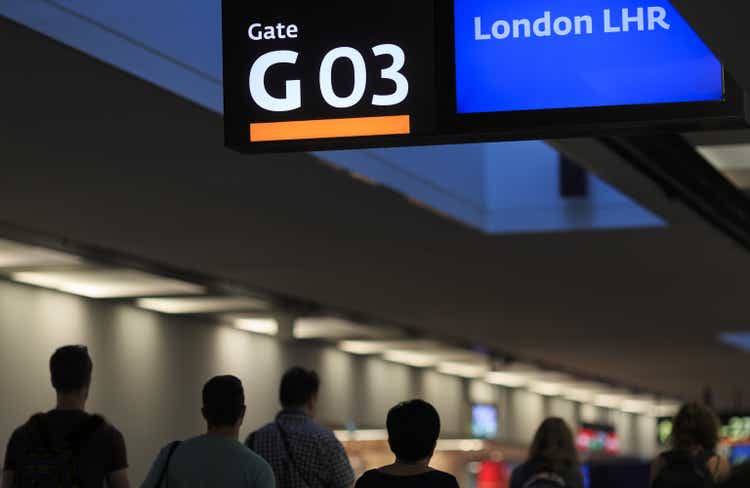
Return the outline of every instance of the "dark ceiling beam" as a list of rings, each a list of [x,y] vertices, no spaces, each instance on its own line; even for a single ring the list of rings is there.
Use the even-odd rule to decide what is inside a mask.
[[[727,67],[737,81],[744,87],[746,91],[750,90],[750,65],[747,54],[750,49],[750,31],[747,27],[747,19],[750,19],[750,2],[746,0],[671,0],[675,6],[689,22],[708,45]]]
[[[745,192],[735,186],[704,159],[686,139],[678,135],[655,135],[653,136],[619,137],[601,139],[603,143],[611,150],[630,162],[635,168],[661,186],[669,198],[678,199],[705,219],[711,224],[750,250],[750,200]]]

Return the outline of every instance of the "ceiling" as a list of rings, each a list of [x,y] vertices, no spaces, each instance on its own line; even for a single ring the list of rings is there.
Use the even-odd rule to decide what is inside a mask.
[[[671,0],[725,64],[734,78],[745,88],[750,87],[750,64],[747,58],[748,46],[750,46],[750,33],[744,23],[737,20],[750,18],[750,3],[745,0],[724,0],[720,2],[708,2],[704,0]],[[709,151],[706,158],[731,181],[744,190],[750,190],[750,131],[725,132],[694,134],[688,135],[688,139],[696,145],[731,145],[730,147]],[[737,144],[747,145],[738,149]]]
[[[149,259],[158,263],[362,313],[442,337],[487,346],[576,371],[686,397],[697,396],[706,385],[713,385],[718,402],[732,406],[744,387],[746,407],[750,405],[750,392],[741,372],[750,368],[750,355],[717,342],[720,332],[750,330],[747,291],[750,280],[750,254],[593,140],[558,141],[554,143],[671,224],[665,229],[562,233],[538,235],[489,236],[415,206],[390,190],[353,179],[307,155],[242,156],[224,149],[221,117],[9,22],[0,20],[0,48],[4,61],[0,78],[0,169],[0,234],[25,230],[63,248],[78,242]]]

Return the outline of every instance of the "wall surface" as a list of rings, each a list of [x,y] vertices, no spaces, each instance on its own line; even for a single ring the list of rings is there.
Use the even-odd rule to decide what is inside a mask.
[[[529,392],[505,390],[483,383],[416,369],[375,359],[353,356],[322,345],[294,342],[288,343],[196,319],[177,318],[141,310],[127,304],[99,302],[27,286],[0,282],[0,390],[7,396],[0,404],[0,458],[13,429],[34,413],[52,408],[54,400],[47,364],[50,354],[59,346],[72,343],[88,344],[95,364],[89,410],[102,413],[123,432],[127,440],[132,479],[139,484],[157,451],[166,443],[200,433],[205,428],[200,414],[200,393],[203,383],[214,374],[234,374],[242,379],[246,390],[248,413],[242,435],[272,419],[277,411],[277,384],[284,369],[297,364],[318,370],[323,380],[319,408],[321,422],[338,428],[353,423],[362,428],[382,428],[387,410],[399,401],[420,396],[433,403],[441,413],[445,435],[467,435],[470,402],[495,403],[500,407],[502,439],[527,444],[545,415],[558,415],[573,423],[579,414],[577,403],[547,399]],[[645,456],[652,452],[647,439],[655,439],[655,422],[648,417],[617,425],[632,431],[622,435]]]

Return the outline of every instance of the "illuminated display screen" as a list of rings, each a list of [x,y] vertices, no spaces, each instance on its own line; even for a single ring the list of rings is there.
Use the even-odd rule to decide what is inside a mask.
[[[584,424],[578,431],[576,435],[576,445],[579,451],[586,453],[603,453],[611,455],[616,455],[620,453],[620,439],[614,428],[610,426],[590,424]]]
[[[750,461],[750,444],[741,445],[733,446],[730,452],[730,461],[732,465],[736,466]]]
[[[455,35],[457,111],[461,113],[494,112],[710,101],[721,101],[724,96],[723,70],[721,64],[668,0],[530,0],[455,0]]]
[[[378,2],[276,0],[272,2],[222,1],[224,116],[226,146],[247,153],[328,150],[608,135],[637,129],[679,132],[747,127],[743,93],[668,0],[651,0],[642,4],[632,0],[385,0]]]
[[[497,437],[499,432],[498,409],[492,405],[484,405],[478,404],[472,406],[472,420],[471,424],[472,434],[475,438],[492,439]]]

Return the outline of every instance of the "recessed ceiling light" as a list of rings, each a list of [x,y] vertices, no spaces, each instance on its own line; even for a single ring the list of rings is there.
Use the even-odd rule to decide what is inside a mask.
[[[385,360],[410,366],[421,368],[431,367],[436,365],[440,361],[440,357],[427,353],[423,353],[412,351],[406,351],[395,350],[391,351],[387,351],[382,355]]]
[[[342,442],[355,441],[382,441],[388,439],[388,434],[386,429],[358,429],[353,431],[345,430],[338,430],[334,431],[334,434],[338,440]]]
[[[278,322],[272,318],[250,317],[235,317],[232,321],[235,328],[253,333],[273,336],[278,334]]]
[[[297,319],[294,324],[293,335],[295,339],[320,339],[337,340],[357,338],[361,339],[365,338],[378,339],[396,337],[400,336],[400,332],[390,327],[382,327],[367,325],[336,317],[306,317]]]
[[[485,442],[480,439],[438,439],[436,447],[436,451],[447,452],[475,452],[483,450],[485,447]]]
[[[339,350],[353,354],[362,355],[382,354],[387,351],[394,350],[435,349],[438,345],[435,341],[422,340],[379,341],[375,340],[345,340],[338,343]]]
[[[136,303],[139,307],[150,310],[168,314],[189,314],[235,312],[239,311],[266,310],[270,308],[268,302],[258,299],[247,297],[175,297],[173,298],[146,298],[138,299]]]
[[[170,278],[163,277],[135,270],[117,269],[87,269],[85,270],[48,271],[27,271],[12,273],[11,278],[15,281],[23,283],[57,290],[91,298],[131,298],[152,295],[184,295],[204,293],[205,289],[198,285]]]
[[[557,383],[546,382],[542,381],[532,381],[528,387],[529,391],[536,393],[543,396],[557,396],[561,394],[563,390],[563,386]]]
[[[493,371],[485,374],[485,381],[491,384],[512,388],[518,388],[524,386],[528,383],[528,379],[526,377],[516,373],[504,371]]]
[[[77,265],[82,263],[82,259],[77,256],[40,247],[28,245],[2,239],[0,239],[0,268],[24,268],[39,267],[60,266]]]
[[[654,415],[658,417],[671,417],[677,414],[681,406],[679,402],[671,400],[663,400],[658,402],[654,409]]]
[[[604,392],[609,389],[607,386],[599,383],[589,382],[574,382],[566,385],[563,389],[562,396],[569,400],[581,403],[593,403],[597,394]]]
[[[457,363],[469,363],[476,364],[484,362],[487,360],[483,355],[467,350],[452,347],[437,343],[433,343],[432,347],[426,347],[405,349],[391,350],[383,354],[384,359],[395,362],[399,362],[413,366],[420,367],[428,367],[437,366],[442,363],[454,363],[448,364],[448,368],[452,367],[455,375]]]
[[[726,144],[724,145],[714,145],[696,146],[696,150],[709,162],[718,169],[726,171],[750,169],[750,144]]]
[[[719,337],[721,341],[730,346],[737,348],[741,350],[750,352],[750,332],[728,332],[726,333],[722,333]]]
[[[467,378],[480,378],[485,376],[489,369],[487,365],[480,362],[445,361],[438,364],[438,370],[440,373]]]

